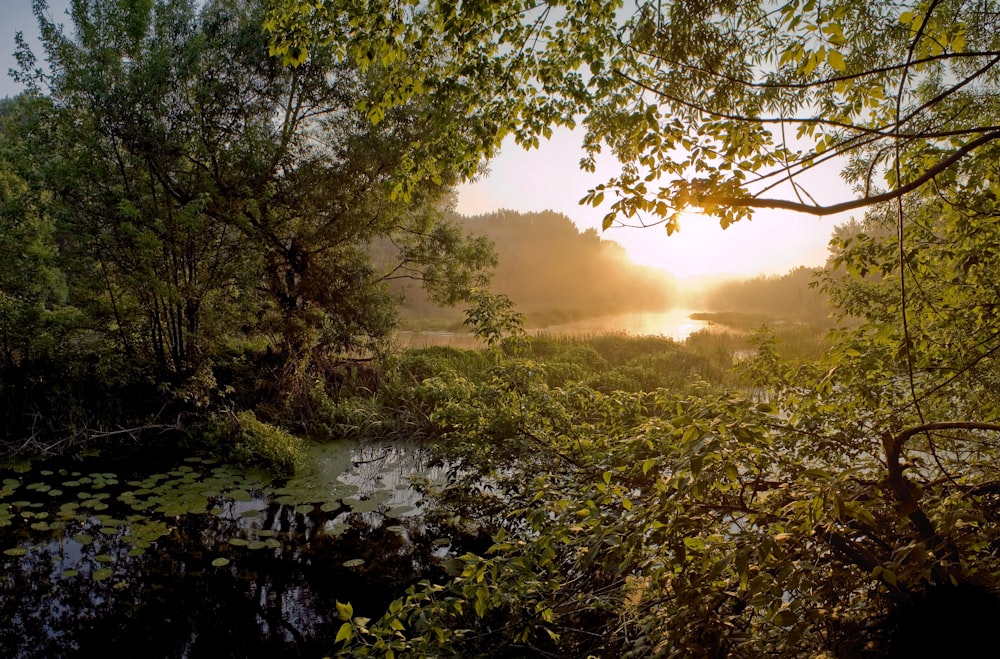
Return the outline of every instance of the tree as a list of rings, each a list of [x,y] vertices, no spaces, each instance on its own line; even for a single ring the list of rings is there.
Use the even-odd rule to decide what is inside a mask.
[[[186,378],[234,339],[264,335],[292,354],[317,346],[343,352],[375,346],[392,327],[393,305],[384,284],[396,267],[405,267],[443,300],[453,302],[482,281],[482,269],[492,261],[488,247],[483,241],[467,241],[442,219],[454,173],[445,167],[403,199],[392,192],[410,156],[402,147],[428,131],[427,120],[449,126],[451,107],[419,108],[424,98],[393,108],[377,127],[356,111],[379,81],[375,69],[364,73],[319,48],[311,63],[290,71],[267,54],[262,2],[225,0],[200,5],[192,0],[76,0],[72,6],[73,33],[69,36],[47,17],[43,0],[34,5],[50,70],[39,69],[22,39],[18,56],[31,94],[50,103],[44,129],[34,132],[35,148],[49,155],[41,178],[52,191],[62,258],[72,289],[124,354],[158,366],[161,371]],[[395,236],[398,262],[377,268],[368,257],[372,240]],[[471,138],[457,129],[450,136],[457,145]]]
[[[363,11],[350,3],[286,0],[274,6],[268,26],[275,31],[271,48],[291,62],[305,61],[314,43],[335,42],[344,58],[389,64],[395,73],[368,112],[376,120],[385,108],[420,93],[459,99],[485,130],[484,140],[470,156],[491,156],[504,135],[514,132],[522,144],[531,145],[554,124],[572,125],[580,115],[587,131],[585,167],[593,167],[593,157],[606,144],[623,164],[622,174],[589,192],[583,201],[599,205],[609,193],[616,197],[606,221],[661,221],[674,231],[679,213],[692,206],[718,216],[724,226],[760,208],[784,208],[823,216],[899,198],[948,170],[960,171],[995,158],[998,119],[997,66],[1000,53],[993,3],[970,3],[959,0],[904,3],[796,0],[777,6],[761,2],[644,2],[629,16],[618,3],[523,2],[473,3],[390,1],[366,4]],[[834,203],[819,202],[807,192],[802,175],[827,163],[842,167],[859,196]]]
[[[24,148],[25,144],[21,134],[31,122],[33,104],[25,98],[4,101],[0,107],[0,133],[4,137],[0,155],[0,281],[0,370],[8,373],[23,364],[55,354],[56,350],[66,339],[65,330],[75,314],[67,305],[67,289],[64,275],[57,266],[57,248],[53,222],[46,213],[44,201],[34,194],[30,183],[22,176],[31,168],[24,165],[33,157]]]

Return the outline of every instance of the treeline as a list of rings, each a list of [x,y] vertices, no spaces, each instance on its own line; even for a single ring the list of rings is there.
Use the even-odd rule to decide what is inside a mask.
[[[660,310],[670,307],[677,297],[674,279],[664,271],[634,264],[617,242],[602,239],[594,229],[580,231],[568,216],[552,211],[522,213],[510,210],[500,210],[493,213],[469,217],[457,217],[456,222],[468,235],[486,238],[493,243],[497,258],[491,290],[507,295],[527,317],[528,323],[549,324],[574,319],[629,311]],[[426,295],[410,294],[404,310],[413,316],[447,316],[447,311],[429,303]]]
[[[763,314],[790,320],[825,323],[831,312],[828,296],[814,284],[816,280],[814,269],[800,266],[783,275],[777,276],[762,275],[751,279],[725,282],[710,289],[705,293],[702,306],[709,311],[733,311],[747,313]]]

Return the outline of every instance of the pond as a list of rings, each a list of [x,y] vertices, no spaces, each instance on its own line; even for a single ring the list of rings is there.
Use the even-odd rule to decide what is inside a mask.
[[[357,615],[376,616],[410,584],[422,578],[443,578],[445,560],[468,549],[469,540],[432,521],[428,492],[444,484],[446,473],[421,447],[338,442],[312,446],[310,465],[292,480],[275,482],[262,473],[248,473],[197,454],[180,459],[143,455],[42,463],[0,472],[0,636],[0,657],[86,656],[118,651],[140,657],[228,657],[323,656],[331,652],[339,625],[335,601],[351,602]]]

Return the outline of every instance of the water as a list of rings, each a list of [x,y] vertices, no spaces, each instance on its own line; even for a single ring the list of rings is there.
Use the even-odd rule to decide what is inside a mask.
[[[639,336],[649,335],[669,337],[679,342],[686,340],[692,333],[708,327],[708,322],[689,318],[696,311],[685,309],[672,309],[660,312],[641,312],[603,316],[547,327],[538,331],[555,335],[571,335],[619,332]]]
[[[444,471],[419,446],[337,443],[313,447],[311,465],[292,481],[274,482],[262,474],[247,474],[200,456],[172,460],[134,455],[119,461],[50,462],[25,471],[0,472],[0,641],[0,657],[88,656],[121,650],[131,657],[204,657],[326,656],[339,627],[335,603],[351,601],[356,615],[379,616],[391,600],[420,578],[443,579],[444,560],[472,548],[470,540],[435,522],[424,490],[444,484]]]
[[[647,335],[664,336],[680,342],[686,340],[691,334],[709,326],[707,322],[690,318],[697,311],[686,309],[672,309],[658,312],[639,312],[608,315],[538,328],[530,328],[529,332],[535,334],[547,334],[557,336],[599,334],[618,332],[639,336]],[[470,334],[458,332],[404,332],[397,332],[397,340],[401,347],[424,347],[432,345],[443,345],[458,348],[468,348],[479,347],[478,341]]]

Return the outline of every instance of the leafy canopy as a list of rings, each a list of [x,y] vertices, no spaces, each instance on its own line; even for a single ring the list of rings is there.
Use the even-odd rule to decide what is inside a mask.
[[[607,148],[622,162],[622,173],[590,191],[582,202],[600,205],[607,196],[614,199],[604,223],[659,221],[672,232],[683,209],[695,207],[718,217],[724,227],[760,208],[782,208],[825,216],[895,198],[926,184],[948,169],[962,171],[973,162],[994,160],[1000,127],[997,87],[1000,46],[996,3],[953,0],[878,2],[794,0],[785,3],[684,0],[642,3],[629,15],[620,2],[474,2],[386,0],[372,2],[283,0],[275,4],[267,24],[273,32],[271,50],[293,64],[305,62],[318,43],[335,44],[339,57],[389,70],[381,89],[364,109],[375,122],[391,107],[421,93],[462,107],[481,139],[465,152],[468,174],[478,159],[492,157],[504,136],[513,133],[522,145],[534,145],[556,125],[572,126],[581,120],[587,131],[583,167],[593,169],[595,155]],[[802,178],[822,166],[842,168],[858,197],[828,203],[810,194]]]

